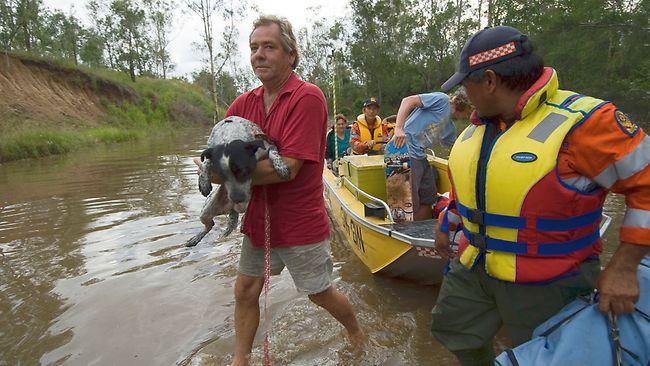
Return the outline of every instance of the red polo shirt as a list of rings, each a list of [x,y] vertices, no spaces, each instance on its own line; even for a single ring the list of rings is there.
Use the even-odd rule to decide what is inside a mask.
[[[267,116],[264,109],[263,96],[264,91],[261,86],[237,97],[226,113],[227,116],[236,115],[247,119],[259,125],[278,148],[281,156],[303,160],[303,164],[297,176],[291,181],[263,186],[253,186],[251,199],[245,215],[242,232],[250,238],[254,246],[264,246],[264,211],[265,205],[263,188],[266,187],[269,207],[271,230],[271,247],[278,247],[312,244],[326,239],[329,235],[329,222],[324,203],[322,173],[324,165],[325,139],[327,124],[327,108],[325,98],[321,90],[316,86],[298,79],[296,75],[292,73],[273,103]]]

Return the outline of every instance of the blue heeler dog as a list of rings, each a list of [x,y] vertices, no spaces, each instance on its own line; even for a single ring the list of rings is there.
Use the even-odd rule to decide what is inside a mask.
[[[199,190],[207,198],[202,209],[200,219],[205,226],[204,230],[189,240],[186,246],[195,246],[214,226],[213,217],[224,214],[229,214],[228,224],[220,238],[228,236],[237,225],[240,213],[244,213],[248,205],[251,195],[252,174],[258,161],[268,157],[277,173],[282,179],[288,179],[290,175],[290,170],[281,158],[275,145],[271,144],[259,126],[249,120],[235,116],[231,116],[217,123],[213,128],[208,141],[208,147],[201,155],[202,164],[200,168],[199,181]],[[216,191],[212,191],[212,186],[210,180],[210,171],[216,172],[223,182]]]

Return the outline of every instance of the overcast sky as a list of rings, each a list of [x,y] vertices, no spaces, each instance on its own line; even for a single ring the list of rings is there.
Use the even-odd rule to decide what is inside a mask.
[[[202,27],[200,19],[195,15],[186,11],[184,1],[176,0],[180,4],[177,12],[176,10],[170,45],[168,49],[176,66],[172,76],[187,75],[201,67],[203,56],[192,44],[196,42],[201,42],[201,35]],[[279,15],[288,18],[294,27],[294,33],[305,26],[310,27],[307,8],[314,7],[321,7],[319,14],[323,19],[332,19],[346,15],[349,11],[346,0],[293,0],[277,1],[249,0],[249,2],[257,6],[261,13]],[[60,9],[68,14],[72,12],[88,26],[89,22],[86,8],[87,0],[43,0],[45,6],[51,9]],[[241,22],[239,29],[240,34],[239,47],[241,63],[248,67],[248,35],[251,29],[253,21],[258,14],[251,11],[246,19]]]

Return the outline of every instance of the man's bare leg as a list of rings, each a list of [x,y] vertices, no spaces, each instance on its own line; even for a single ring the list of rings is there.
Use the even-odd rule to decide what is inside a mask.
[[[432,218],[432,213],[431,206],[429,205],[422,205],[414,212],[413,219],[415,221],[427,220]]]
[[[358,345],[365,341],[365,335],[360,327],[355,315],[352,307],[346,296],[337,290],[334,286],[330,286],[328,289],[320,293],[309,295],[310,300],[327,311],[346,328],[347,331],[353,344]]]
[[[247,366],[254,339],[259,323],[260,310],[259,307],[259,297],[263,288],[264,279],[259,277],[252,277],[241,273],[237,273],[235,288],[235,350],[233,360],[230,366]]]

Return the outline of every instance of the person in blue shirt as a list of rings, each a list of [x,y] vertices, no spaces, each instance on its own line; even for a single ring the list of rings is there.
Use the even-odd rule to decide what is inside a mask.
[[[330,162],[345,155],[349,155],[350,141],[350,129],[344,114],[337,114],[335,118],[335,125],[333,129],[329,131],[327,135],[326,156],[327,161]],[[338,155],[335,155],[335,145],[338,149]],[[335,143],[335,135],[337,140]]]
[[[438,143],[447,146],[452,146],[456,138],[456,130],[452,119],[468,119],[473,109],[465,92],[461,89],[450,98],[447,94],[438,92],[414,95],[403,98],[397,114],[394,136],[394,145],[398,148],[407,143],[411,164],[412,193],[414,220],[420,220],[431,219],[431,206],[435,203],[437,190],[435,171],[428,163],[425,149],[429,148]]]

